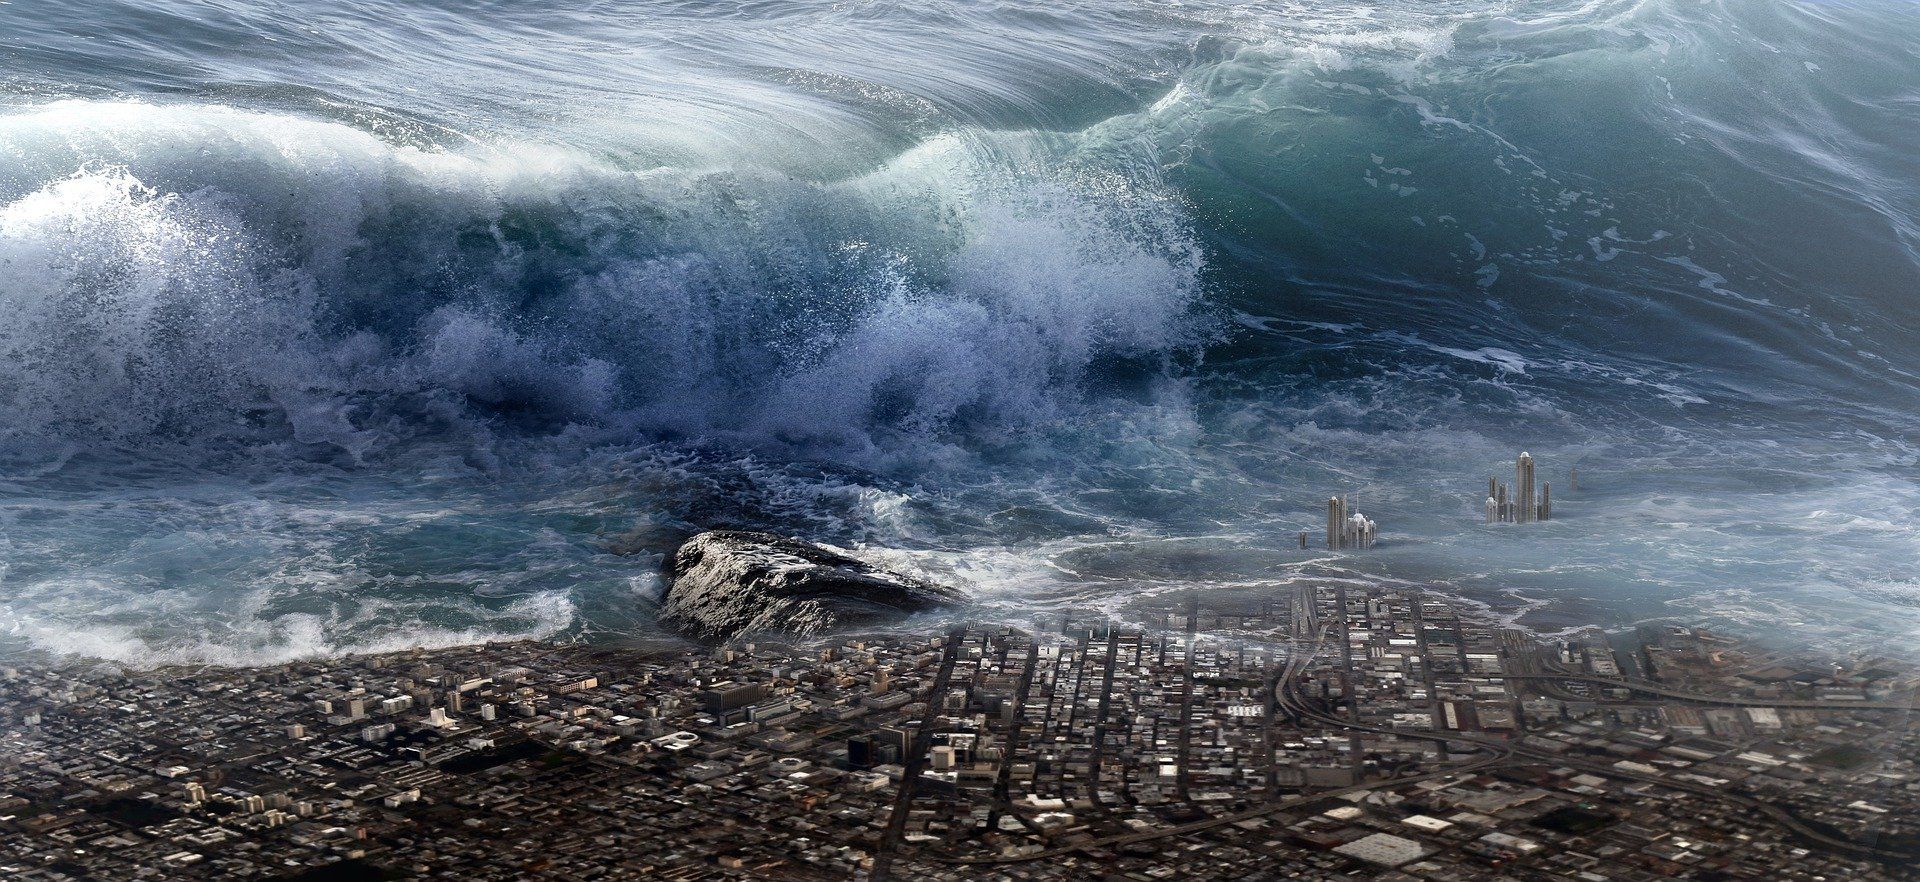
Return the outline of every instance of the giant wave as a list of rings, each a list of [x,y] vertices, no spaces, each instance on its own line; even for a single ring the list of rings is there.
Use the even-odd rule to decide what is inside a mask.
[[[66,102],[0,118],[0,150],[21,158],[27,182],[0,207],[0,262],[5,266],[3,416],[20,438],[112,438],[240,432],[239,423],[362,458],[423,422],[449,421],[462,408],[511,422],[583,423],[672,433],[743,433],[864,446],[868,428],[937,429],[961,422],[1016,426],[1055,418],[1063,396],[1101,359],[1158,358],[1196,340],[1187,324],[1203,260],[1174,203],[1143,182],[1087,171],[1042,175],[1013,150],[938,138],[857,179],[810,183],[764,169],[626,169],[563,149],[521,144],[449,149],[398,146],[340,124],[212,106]]]
[[[852,544],[963,582],[1010,616],[1186,589],[1259,593],[1301,578],[1437,582],[1529,628],[1683,615],[1872,644],[1909,635],[1889,612],[1913,607],[1916,330],[1908,302],[1920,275],[1920,199],[1915,190],[1911,8],[1889,3],[1469,2],[1301,7],[1295,4],[890,5],[635,3],[584,18],[552,5],[456,1],[202,7],[104,1],[9,11],[0,34],[23,47],[0,104],[0,644],[137,662],[244,661],[505,636],[621,636],[648,631],[656,555],[690,528],[748,525]],[[1527,538],[1472,529],[1474,486],[1521,447],[1584,478],[1563,519]],[[1298,552],[1290,540],[1334,491],[1356,494],[1390,540],[1364,559]]]

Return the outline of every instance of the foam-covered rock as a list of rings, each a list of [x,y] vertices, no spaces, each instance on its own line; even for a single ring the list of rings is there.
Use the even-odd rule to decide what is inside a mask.
[[[839,627],[876,623],[961,602],[965,596],[954,589],[883,569],[840,552],[799,540],[759,532],[720,530],[699,534],[685,541],[666,561],[667,590],[663,621],[702,638],[725,639],[757,631],[805,636]]]

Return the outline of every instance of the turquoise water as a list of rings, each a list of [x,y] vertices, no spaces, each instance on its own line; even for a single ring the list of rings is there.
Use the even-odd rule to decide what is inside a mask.
[[[1010,615],[1192,588],[1261,591],[1300,578],[1433,582],[1540,630],[1681,616],[1800,643],[1908,651],[1920,598],[1916,375],[1920,12],[1910,3],[547,3],[128,3],[13,0],[0,10],[0,647],[136,661],[237,661],[526,635],[613,638],[651,631],[658,555],[690,529],[750,525],[852,546],[960,583]],[[1523,530],[1481,526],[1479,496],[1524,448],[1555,487],[1556,521]],[[1379,549],[1337,557],[1294,547],[1338,491],[1383,525]]]

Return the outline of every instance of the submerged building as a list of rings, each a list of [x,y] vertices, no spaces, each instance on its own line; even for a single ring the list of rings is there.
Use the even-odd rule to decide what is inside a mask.
[[[1529,452],[1522,452],[1517,459],[1514,485],[1508,486],[1489,476],[1488,493],[1485,502],[1485,523],[1526,523],[1547,520],[1551,517],[1551,483],[1541,483],[1536,490],[1535,463]]]
[[[1376,523],[1352,508],[1344,497],[1335,496],[1328,499],[1327,530],[1327,546],[1331,551],[1352,548],[1372,548],[1376,537]]]

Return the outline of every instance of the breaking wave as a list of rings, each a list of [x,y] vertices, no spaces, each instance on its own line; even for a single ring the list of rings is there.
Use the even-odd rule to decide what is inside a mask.
[[[0,117],[0,153],[21,159],[22,184],[0,197],[0,415],[17,441],[130,441],[150,436],[274,440],[330,448],[357,460],[468,417],[549,429],[567,424],[657,433],[722,434],[863,449],[876,432],[1019,428],[1060,418],[1096,365],[1164,359],[1197,340],[1190,321],[1204,261],[1176,202],[1147,182],[1089,169],[1046,173],[1030,150],[953,137],[932,140],[857,178],[816,183],[765,170],[631,169],[565,149],[533,146],[402,147],[342,124],[216,106],[65,102]]]
[[[1313,5],[1287,2],[896,4],[636,2],[588,16],[546,1],[366,0],[284,5],[93,1],[6,7],[0,36],[19,49],[0,81],[0,652],[23,647],[137,663],[232,662],[509,636],[597,639],[649,631],[659,554],[690,529],[748,525],[859,547],[968,586],[1001,611],[1125,606],[1139,595],[1190,588],[1259,594],[1307,579],[1439,584],[1542,631],[1675,615],[1733,626],[1790,620],[1807,639],[1909,645],[1920,402],[1920,180],[1912,4],[1521,0]],[[1578,465],[1582,491],[1555,483],[1556,521],[1524,537],[1475,529],[1475,493],[1523,447],[1556,476]],[[1301,552],[1296,537],[1333,491],[1356,497],[1386,538],[1366,557]]]

